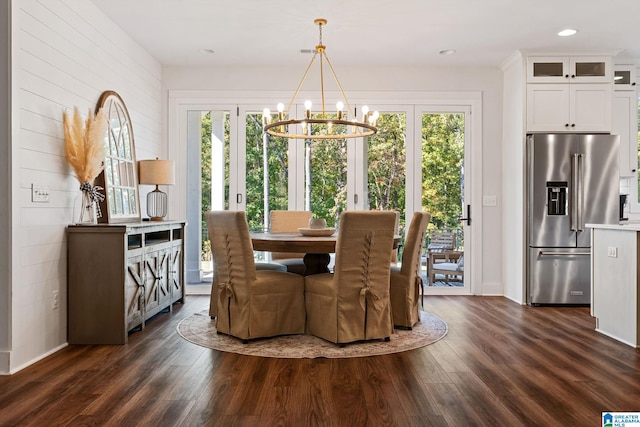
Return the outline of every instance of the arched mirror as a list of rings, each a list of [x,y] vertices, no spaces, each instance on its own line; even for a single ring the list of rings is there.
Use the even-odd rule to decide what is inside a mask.
[[[100,97],[96,110],[103,109],[107,122],[107,130],[105,136],[105,151],[104,170],[96,179],[96,185],[104,187],[105,199],[99,203],[102,215],[97,221],[101,223],[112,223],[135,222],[140,221],[140,210],[138,188],[138,180],[136,170],[135,147],[131,121],[126,107],[121,97],[115,91],[104,91]]]

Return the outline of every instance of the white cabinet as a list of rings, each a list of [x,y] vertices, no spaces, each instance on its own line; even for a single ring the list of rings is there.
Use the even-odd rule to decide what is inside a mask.
[[[636,74],[635,65],[614,65],[614,91],[635,91],[637,87],[636,84]]]
[[[634,177],[637,167],[638,142],[637,138],[638,126],[638,103],[637,96],[635,91],[617,91],[614,93],[613,106],[613,122],[612,133],[620,136],[619,166],[621,177]]]
[[[612,84],[527,84],[527,131],[556,132],[610,132],[612,128]]]
[[[610,83],[612,80],[612,64],[611,57],[605,56],[529,56],[527,59],[527,83]]]
[[[591,282],[592,290],[591,313],[596,319],[596,331],[636,348],[640,348],[640,275],[637,267],[640,262],[640,230],[637,225],[607,225],[585,224],[592,229],[592,277]],[[611,248],[615,248],[616,256],[610,255]]]

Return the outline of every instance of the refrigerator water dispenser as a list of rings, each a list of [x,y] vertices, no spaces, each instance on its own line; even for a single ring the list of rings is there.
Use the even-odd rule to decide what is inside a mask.
[[[567,215],[567,195],[568,185],[567,181],[546,181],[547,193],[547,215]]]

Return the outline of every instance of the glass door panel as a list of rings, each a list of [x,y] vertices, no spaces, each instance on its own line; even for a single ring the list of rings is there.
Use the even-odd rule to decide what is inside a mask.
[[[192,191],[188,192],[188,196],[194,194],[200,197],[187,197],[187,221],[191,224],[199,224],[199,227],[189,227],[186,252],[187,256],[188,272],[200,271],[199,278],[212,274],[213,268],[211,261],[211,253],[205,214],[211,210],[228,210],[230,205],[230,184],[232,180],[233,167],[231,163],[231,118],[230,111],[225,109],[218,110],[206,109],[187,111],[187,138],[188,142],[187,165],[187,185]],[[190,265],[197,260],[200,266]],[[188,278],[188,282],[195,282],[193,278]]]
[[[368,137],[367,166],[368,194],[369,210],[392,210],[399,213],[399,232],[404,238],[406,217],[406,148],[407,116],[406,112],[381,112],[378,122],[378,134]]]
[[[187,282],[193,284],[203,280],[212,272],[211,255],[205,213],[210,210],[230,210],[232,186],[236,172],[232,159],[235,154],[232,139],[236,119],[230,113],[232,107],[203,106],[191,106],[186,112],[184,127],[187,141],[186,160],[187,182],[186,205],[186,219],[188,223],[185,253]]]
[[[325,219],[328,227],[335,227],[342,211],[346,210],[347,202],[347,139],[320,139],[318,140],[304,140],[305,148],[304,160],[305,164],[304,172],[305,192],[305,210],[310,210],[314,216]],[[312,128],[311,132],[317,134],[321,130]],[[322,118],[319,113],[312,116],[316,118]],[[331,118],[331,114],[326,115]]]
[[[289,172],[288,139],[271,136],[263,132],[262,112],[245,112],[245,138],[246,192],[246,202],[245,209],[250,228],[254,230],[269,229],[269,211],[274,210],[286,210],[288,206],[288,180]],[[275,113],[273,121],[278,117]]]
[[[465,237],[468,227],[466,222],[459,219],[467,217],[467,190],[468,180],[465,173],[465,155],[467,135],[466,111],[420,111],[421,134],[420,143],[420,194],[422,210],[430,212],[431,216],[427,238],[427,247],[431,238],[441,237],[450,233],[454,236],[452,248],[433,248],[427,251],[423,268],[425,273],[425,282],[431,288],[454,288],[467,289],[464,273]]]

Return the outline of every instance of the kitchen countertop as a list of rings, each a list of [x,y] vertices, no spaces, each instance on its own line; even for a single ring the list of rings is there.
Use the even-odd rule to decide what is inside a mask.
[[[640,221],[622,221],[618,224],[598,224],[588,223],[584,225],[587,227],[601,229],[606,229],[628,231],[640,231]]]

